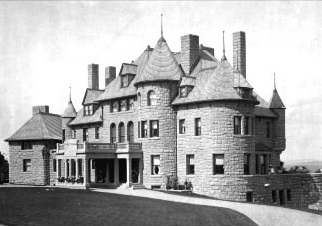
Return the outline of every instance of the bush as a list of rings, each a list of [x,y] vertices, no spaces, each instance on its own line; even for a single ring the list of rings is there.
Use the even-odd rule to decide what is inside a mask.
[[[306,168],[308,167],[303,166],[295,166],[291,167],[288,171],[288,173],[293,174],[305,174],[310,173],[310,170]]]
[[[167,189],[172,189],[176,190],[178,187],[178,178],[175,176],[167,176],[166,190]]]
[[[65,178],[60,176],[60,177],[57,178],[57,181],[61,183],[64,183],[65,182]]]
[[[81,176],[80,176],[76,179],[76,183],[84,183],[84,178]]]
[[[322,169],[318,169],[313,173],[322,173]]]

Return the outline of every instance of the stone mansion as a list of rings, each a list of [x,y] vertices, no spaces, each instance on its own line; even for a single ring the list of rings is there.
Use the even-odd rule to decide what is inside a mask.
[[[193,192],[227,200],[250,201],[286,204],[297,204],[303,188],[301,181],[310,179],[276,174],[280,166],[280,155],[285,149],[285,107],[277,91],[276,87],[272,87],[272,98],[267,102],[255,93],[246,78],[246,38],[244,32],[234,32],[233,37],[233,65],[228,62],[224,53],[219,61],[214,55],[214,49],[200,44],[198,36],[189,34],[181,37],[181,52],[172,52],[163,36],[158,40],[154,48],[148,46],[134,62],[122,64],[118,74],[114,66],[105,67],[105,89],[99,89],[99,65],[91,63],[88,67],[88,87],[85,92],[81,108],[77,113],[70,98],[62,115],[50,114],[48,106],[35,106],[33,117],[7,140],[10,147],[10,182],[14,183],[65,186],[94,187],[165,188],[170,177],[178,177],[179,181],[190,181],[193,187]]]

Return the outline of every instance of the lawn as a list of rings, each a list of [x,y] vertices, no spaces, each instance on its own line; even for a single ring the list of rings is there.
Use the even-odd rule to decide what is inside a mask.
[[[236,225],[240,226],[244,225],[251,226],[256,224],[244,215],[229,209],[217,207],[211,207],[171,202],[139,197],[119,195],[82,190],[75,190],[58,188],[40,187],[16,187],[6,188],[2,187],[0,190],[0,224],[9,225],[89,225],[175,225]]]

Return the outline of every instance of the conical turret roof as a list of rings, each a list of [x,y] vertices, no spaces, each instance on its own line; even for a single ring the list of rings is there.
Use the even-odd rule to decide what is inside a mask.
[[[285,109],[285,106],[282,101],[278,93],[276,87],[273,91],[272,97],[271,98],[269,102],[269,108],[273,108],[278,109],[276,108]]]
[[[168,46],[164,38],[161,36],[156,45],[144,68],[140,74],[138,74],[135,82],[136,86],[139,83],[145,82],[162,81],[179,81],[183,73],[171,51]]]
[[[62,115],[63,118],[75,118],[77,114],[75,109],[71,100],[69,100],[68,104],[63,114]]]

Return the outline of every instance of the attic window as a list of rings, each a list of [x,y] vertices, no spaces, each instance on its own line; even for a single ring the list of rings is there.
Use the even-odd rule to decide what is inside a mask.
[[[93,105],[85,105],[84,108],[84,114],[85,116],[92,115],[93,115]]]
[[[129,83],[128,81],[128,77],[126,74],[125,76],[121,76],[121,86],[122,88],[127,87],[128,87]]]
[[[180,90],[180,97],[186,97],[187,95],[187,87],[181,87]]]

